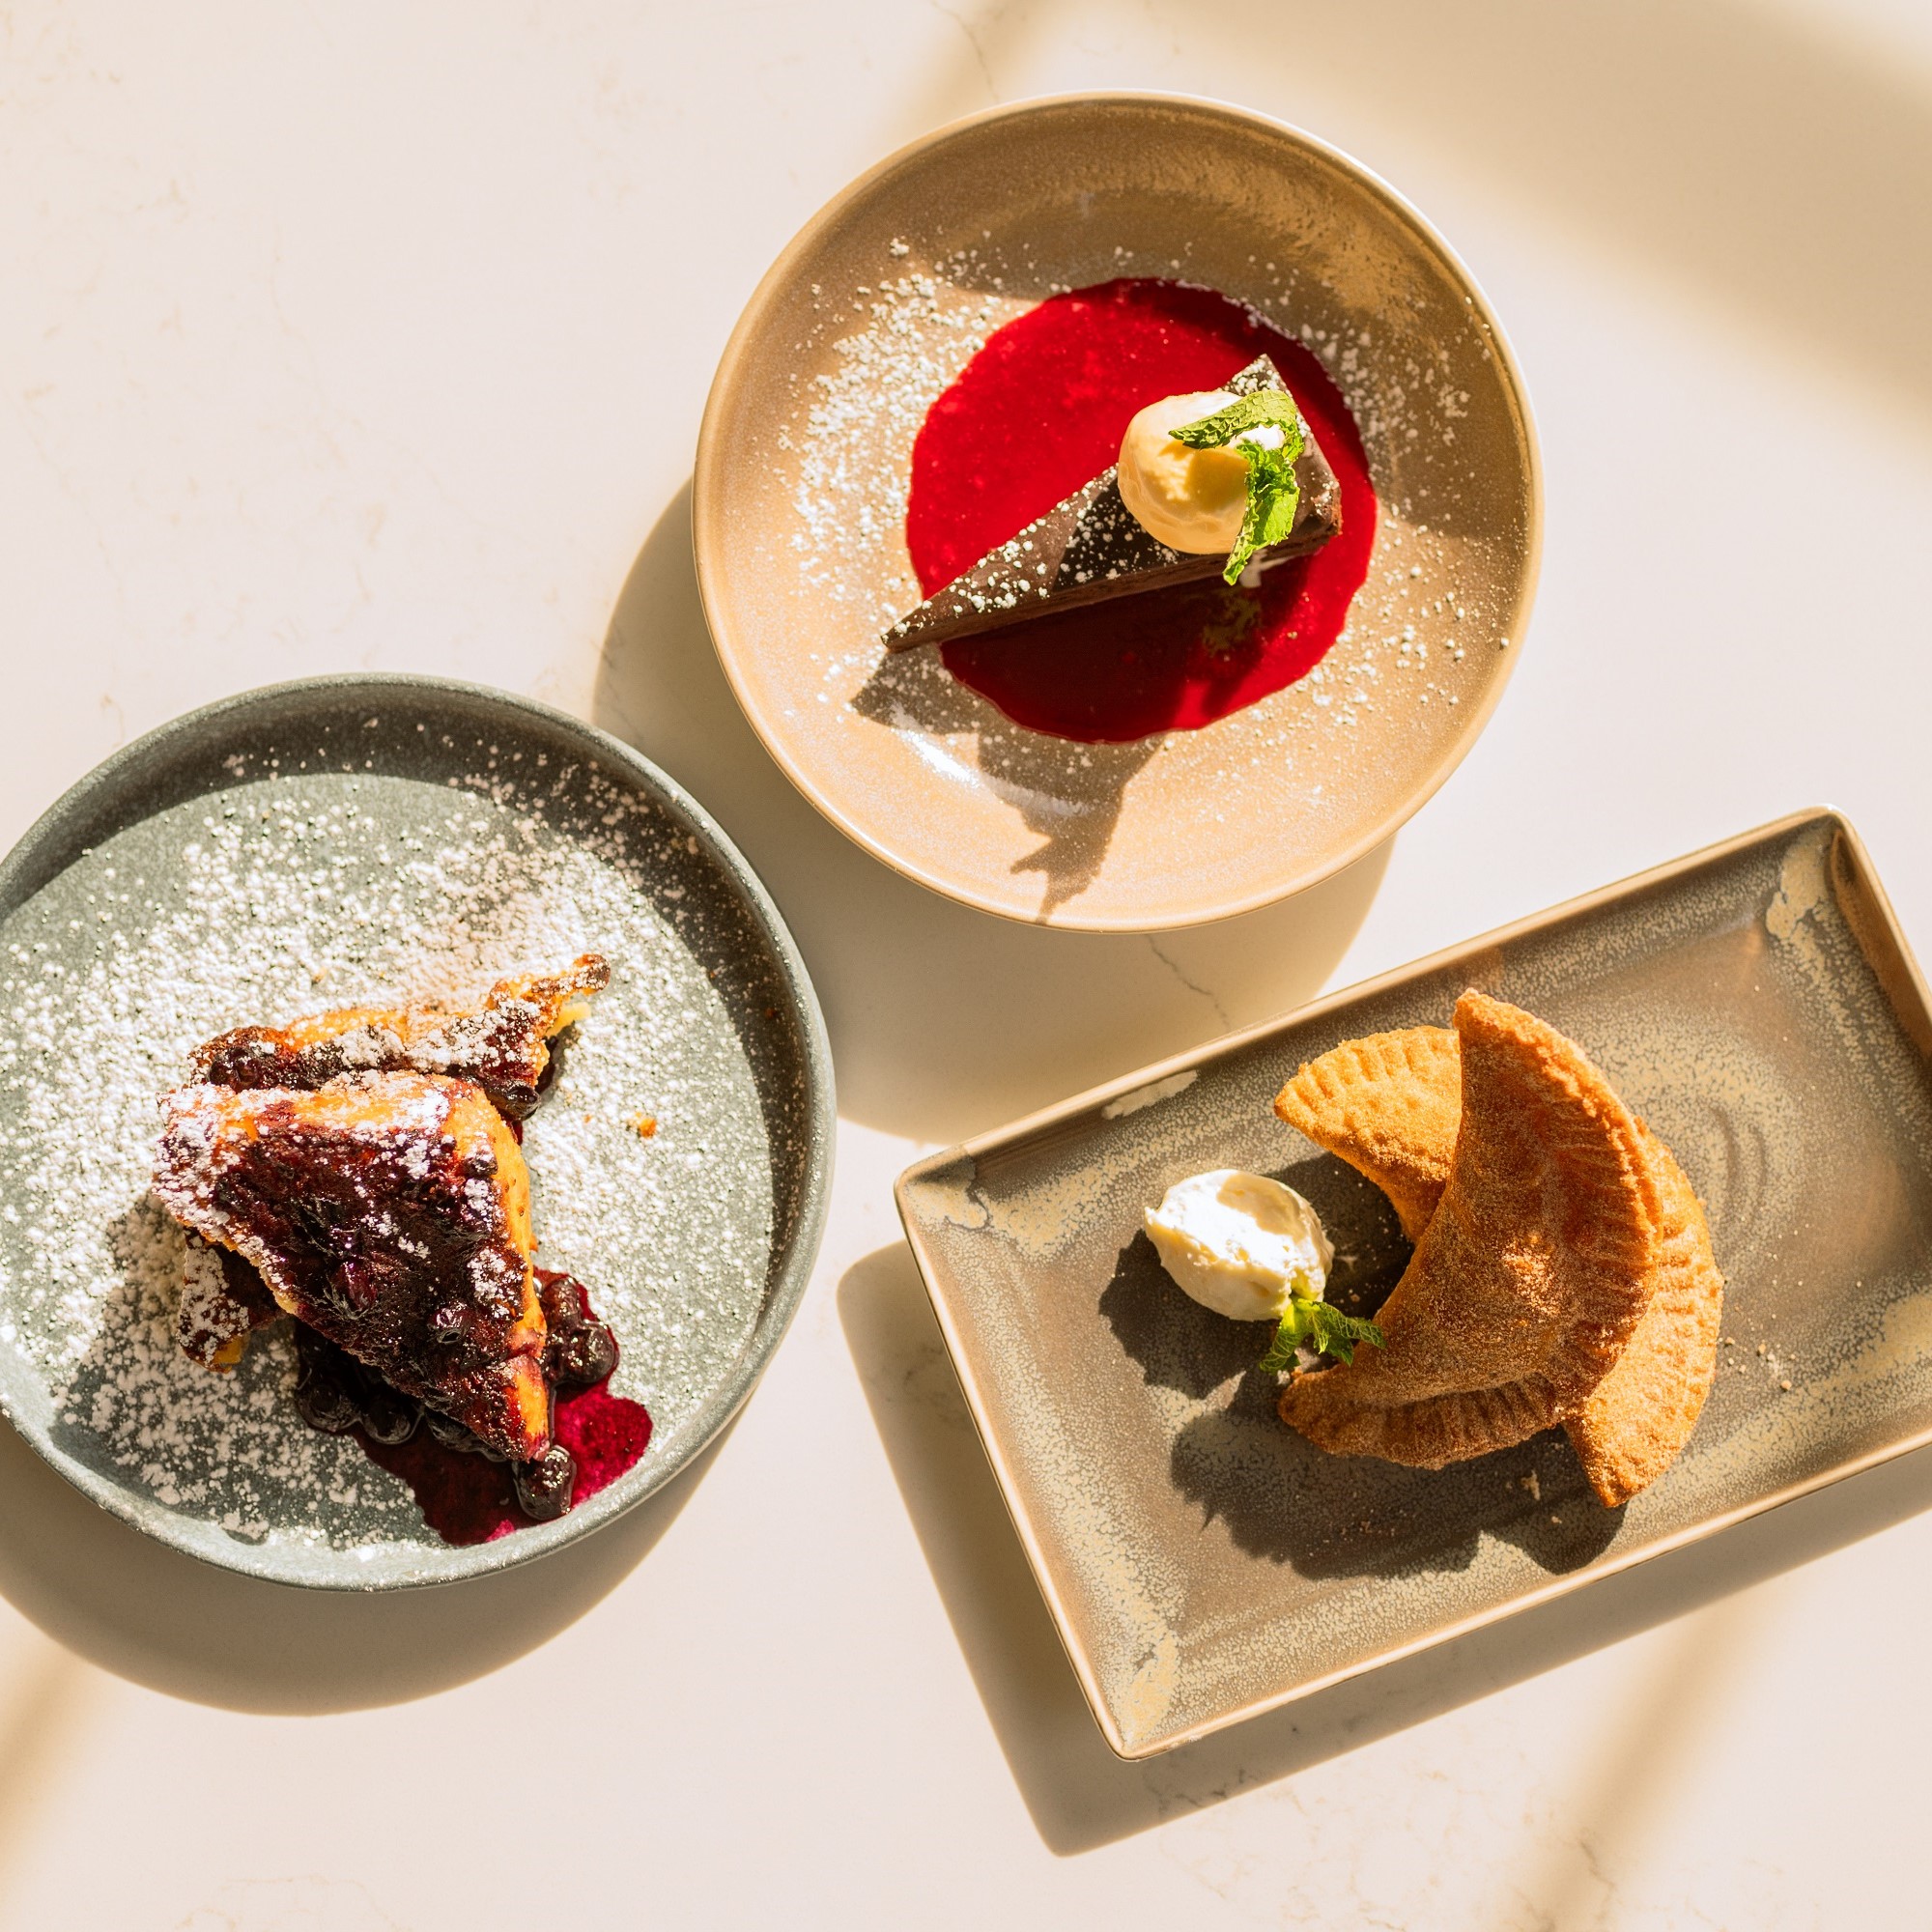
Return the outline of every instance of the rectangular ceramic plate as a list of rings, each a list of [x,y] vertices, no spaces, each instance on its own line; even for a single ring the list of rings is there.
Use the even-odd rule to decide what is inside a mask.
[[[1932,1020],[1925,989],[1855,834],[1836,814],[1813,811],[1742,837],[1152,1068],[918,1163],[899,1180],[899,1208],[995,1473],[1083,1688],[1111,1747],[1128,1758],[1152,1754],[1660,1553],[1932,1439],[1932,1303],[1925,1262],[1932,1224]],[[1276,1420],[1273,1378],[1255,1369],[1266,1332],[1201,1311],[1168,1281],[1140,1228],[1142,1211],[1183,1175],[1221,1166],[1273,1173],[1312,1199],[1337,1241],[1336,1300],[1371,1309],[1398,1275],[1407,1250],[1378,1190],[1275,1120],[1270,1098],[1299,1065],[1350,1036],[1448,1019],[1456,995],[1471,984],[1540,1014],[1584,1044],[1632,1107],[1670,1143],[1704,1201],[1728,1289],[1717,1381],[1690,1445],[1664,1477],[1621,1512],[1597,1504],[1561,1432],[1436,1474],[1321,1454]]]

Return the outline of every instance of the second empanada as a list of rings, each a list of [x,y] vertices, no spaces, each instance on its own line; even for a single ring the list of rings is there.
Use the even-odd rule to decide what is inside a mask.
[[[1343,1158],[1378,1186],[1395,1208],[1404,1232],[1412,1242],[1420,1237],[1446,1184],[1461,1113],[1461,1065],[1456,1032],[1449,1028],[1418,1027],[1349,1040],[1301,1067],[1273,1102],[1278,1116],[1317,1144]]]

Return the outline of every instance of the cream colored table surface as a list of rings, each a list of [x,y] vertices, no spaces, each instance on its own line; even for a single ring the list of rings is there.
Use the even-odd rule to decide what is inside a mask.
[[[208,1573],[101,1516],[0,1432],[0,1925],[15,1928],[469,1932],[504,1926],[1923,1927],[1932,1770],[1932,1464],[1922,1455],[1566,1601],[1154,1763],[1114,1762],[1089,1721],[1002,1514],[895,1225],[888,1185],[916,1151],[1797,806],[1829,800],[1860,825],[1920,952],[1932,952],[1932,861],[1924,836],[1932,683],[1932,30],[1915,0],[1369,1],[1299,11],[1249,0],[450,5],[27,0],[0,11],[0,634],[11,726],[0,767],[0,842],[123,740],[199,701],[297,673],[376,667],[453,673],[539,695],[623,733],[696,791],[760,868],[806,952],[831,1024],[844,1111],[829,1238],[796,1328],[739,1422],[695,1474],[585,1547],[476,1587],[378,1602],[305,1597]],[[1211,92],[1294,120],[1360,156],[1427,210],[1475,270],[1513,335],[1538,408],[1549,482],[1545,584],[1523,660],[1496,720],[1460,775],[1391,845],[1306,899],[1221,927],[1155,940],[1069,937],[1000,925],[901,883],[813,816],[741,723],[709,649],[688,557],[687,477],[705,385],[738,307],[787,235],[848,178],[905,138],[994,100],[1092,84]]]

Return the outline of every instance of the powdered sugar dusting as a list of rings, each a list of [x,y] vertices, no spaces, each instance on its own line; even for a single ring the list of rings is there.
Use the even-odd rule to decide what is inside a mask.
[[[826,296],[828,332],[859,321],[865,326],[830,336],[835,366],[814,376],[798,422],[778,439],[795,452],[792,547],[802,588],[852,610],[851,647],[823,666],[828,692],[844,695],[877,664],[879,636],[918,605],[923,595],[903,544],[912,445],[933,404],[999,327],[1071,282],[1042,278],[1030,259],[1013,265],[989,242],[864,286],[841,311]],[[1304,701],[1265,706],[1263,717],[1222,721],[1217,735],[1256,741],[1228,749],[1236,755],[1292,755],[1296,738],[1352,731],[1370,716],[1394,704],[1412,706],[1425,729],[1432,702],[1452,719],[1485,667],[1465,663],[1467,641],[1483,632],[1479,569],[1459,567],[1460,543],[1433,531],[1397,488],[1385,497],[1383,554],[1333,652],[1303,680]],[[1457,465],[1457,428],[1471,399],[1457,384],[1448,347],[1387,339],[1368,323],[1331,327],[1309,318],[1333,312],[1325,293],[1312,305],[1303,277],[1288,265],[1249,258],[1247,306],[1317,354],[1350,401],[1381,489],[1423,460]],[[1114,274],[1174,275],[1183,265],[1117,246],[1105,268]],[[939,677],[921,659],[898,675]],[[902,711],[896,728],[917,728]]]
[[[793,501],[799,526],[791,538],[803,583],[838,602],[860,602],[862,622],[876,634],[919,602],[921,590],[902,551],[912,443],[933,400],[948,387],[994,330],[1031,303],[923,271],[893,276],[860,292],[867,327],[833,340],[838,365],[815,378],[801,435]],[[882,546],[899,556],[898,576],[884,585],[872,574],[855,575],[844,562],[854,537],[869,551]]]
[[[415,742],[370,719],[392,756],[236,754],[225,788],[168,806],[81,856],[0,924],[0,1346],[24,1356],[47,1390],[53,1439],[79,1460],[241,1538],[332,1547],[432,1541],[408,1492],[350,1442],[307,1430],[289,1406],[294,1351],[275,1329],[256,1336],[237,1373],[213,1376],[182,1356],[174,1333],[186,1259],[182,1236],[148,1188],[162,1093],[190,1078],[190,1049],[227,1028],[359,1004],[478,999],[496,979],[603,952],[615,972],[563,1054],[554,1089],[525,1127],[542,1262],[584,1279],[623,1349],[613,1389],[645,1403],[658,1422],[649,1456],[667,1456],[746,1346],[763,1304],[784,1179],[773,1151],[802,1122],[803,1095],[774,1093],[746,1037],[778,1009],[769,963],[746,944],[702,875],[715,864],[680,825],[603,773],[489,745]],[[441,785],[387,769],[427,760],[453,772]],[[630,1123],[642,1111],[658,1122],[647,1141]]]
[[[1521,580],[1519,532],[1486,533],[1464,506],[1495,495],[1483,437],[1470,437],[1470,323],[1459,316],[1453,340],[1343,298],[1314,269],[1255,256],[1207,274],[1205,262],[1119,245],[1043,264],[1031,244],[991,237],[929,256],[900,236],[883,247],[876,277],[849,287],[812,284],[813,310],[784,421],[769,432],[785,501],[769,539],[774,590],[763,608],[783,615],[782,643],[760,655],[760,677],[781,662],[786,730],[816,747],[811,759],[865,785],[943,782],[942,820],[966,814],[946,851],[923,859],[949,869],[982,832],[998,844],[1002,877],[1039,875],[1037,918],[1088,897],[1121,853],[1179,838],[1173,814],[1153,800],[1184,798],[1189,849],[1233,873],[1280,871],[1278,843],[1254,831],[1292,813],[1303,846],[1354,835],[1378,799],[1405,793],[1416,772],[1459,744],[1497,685]],[[1054,294],[1124,275],[1217,285],[1316,355],[1343,392],[1366,443],[1381,509],[1368,576],[1326,657],[1293,684],[1207,726],[1105,748],[1028,731],[953,680],[929,649],[886,656],[880,638],[922,601],[904,538],[912,450],[930,409],[996,330]],[[895,849],[924,849],[918,835],[895,825]],[[1036,851],[1006,851],[1024,833],[1043,840]],[[1133,862],[1120,860],[1121,890],[1132,895]]]

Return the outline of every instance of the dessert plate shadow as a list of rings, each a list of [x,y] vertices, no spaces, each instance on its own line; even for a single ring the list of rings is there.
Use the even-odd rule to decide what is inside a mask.
[[[1564,1593],[1932,1440],[1932,1017],[1926,991],[1856,835],[1833,812],[1803,813],[1456,948],[921,1161],[898,1181],[900,1213],[999,1485],[1088,1701],[1111,1747],[1126,1758],[1152,1754]],[[1277,1419],[1278,1378],[1257,1370],[1269,1332],[1202,1311],[1168,1281],[1141,1228],[1142,1210],[1186,1174],[1231,1165],[1280,1176],[1316,1204],[1339,1252],[1336,1298],[1372,1310],[1399,1275],[1408,1249],[1378,1189],[1275,1120],[1270,1099],[1301,1064],[1353,1036],[1445,1020],[1470,984],[1534,1011],[1584,1044],[1631,1106],[1670,1145],[1704,1201],[1727,1293],[1717,1380],[1690,1444],[1662,1478],[1618,1512],[1599,1505],[1560,1431],[1435,1473],[1321,1453]]]
[[[704,810],[644,758],[609,735],[540,704],[475,686],[421,676],[348,676],[271,686],[185,716],[119,752],[59,800],[0,865],[0,1406],[24,1439],[92,1499],[158,1541],[242,1574],[289,1584],[365,1590],[443,1581],[508,1567],[584,1536],[661,1487],[709,1442],[748,1395],[796,1310],[818,1248],[830,1180],[834,1095],[825,1028],[802,961],[762,886]],[[348,1439],[316,1435],[295,1414],[286,1323],[263,1332],[227,1378],[192,1368],[173,1345],[179,1238],[146,1187],[160,1092],[187,1077],[187,1052],[214,1031],[334,1007],[481,992],[496,977],[582,951],[606,953],[614,981],[560,1049],[555,1088],[526,1126],[541,1261],[582,1278],[621,1344],[613,1391],[645,1403],[655,1425],[643,1460],[557,1520],[460,1548],[428,1530],[410,1492]]]
[[[1541,520],[1539,465],[1527,400],[1506,342],[1468,272],[1414,209],[1360,165],[1310,136],[1262,116],[1211,101],[1151,94],[1092,94],[1025,102],[956,123],[894,154],[837,196],[792,241],[753,295],[724,352],[700,430],[694,487],[694,547],[706,615],[724,669],[753,727],[805,796],[867,850],[932,889],[1010,919],[1087,930],[1144,931],[1216,920],[1283,898],[1332,874],[1384,839],[1442,783],[1481,732],[1519,653],[1536,578]],[[1021,727],[949,674],[931,647],[887,657],[879,633],[921,601],[903,535],[912,444],[928,409],[992,331],[1060,290],[1148,275],[1206,285],[1248,306],[1321,355],[1363,431],[1380,513],[1374,554],[1343,637],[1311,675],[1209,725],[1119,744],[1076,744]]]

